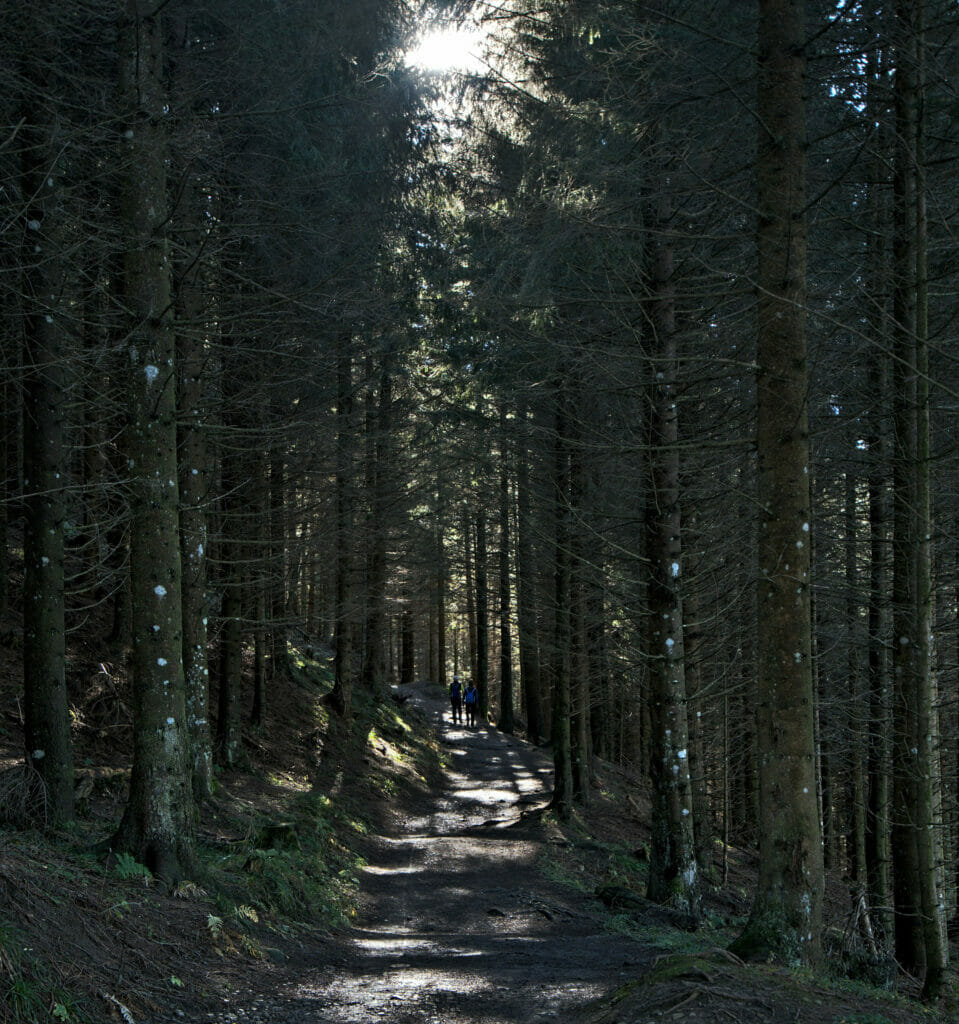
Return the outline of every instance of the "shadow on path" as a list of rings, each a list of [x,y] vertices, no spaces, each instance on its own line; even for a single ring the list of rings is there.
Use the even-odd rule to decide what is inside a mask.
[[[631,977],[650,953],[627,939],[604,931],[598,905],[589,897],[551,883],[536,866],[549,839],[542,826],[521,821],[524,812],[548,802],[552,774],[550,761],[538,750],[482,724],[472,731],[450,723],[448,705],[438,688],[424,684],[415,689],[413,698],[433,719],[449,765],[442,788],[425,809],[401,820],[393,835],[377,837],[376,850],[361,877],[361,923],[326,962],[306,970],[269,997],[254,997],[218,1020],[292,1024],[384,1021],[399,1024],[516,1024],[564,1020],[581,1004],[616,987],[624,973]]]

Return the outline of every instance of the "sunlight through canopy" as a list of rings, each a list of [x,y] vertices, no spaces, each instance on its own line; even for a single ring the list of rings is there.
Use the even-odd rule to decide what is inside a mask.
[[[464,73],[478,74],[487,68],[484,53],[487,33],[475,25],[466,28],[449,26],[430,29],[417,39],[414,44],[405,54],[405,61],[408,66],[427,73],[441,74]]]

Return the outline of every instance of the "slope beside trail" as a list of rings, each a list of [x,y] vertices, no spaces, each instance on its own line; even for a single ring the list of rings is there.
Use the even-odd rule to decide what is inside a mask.
[[[520,1024],[565,1020],[581,1005],[614,988],[652,958],[651,950],[603,930],[601,905],[590,897],[551,882],[537,866],[546,843],[564,841],[539,824],[522,820],[523,812],[548,801],[552,763],[537,749],[482,724],[472,731],[449,723],[449,706],[436,687],[416,686],[412,698],[431,718],[447,755],[443,783],[424,804],[397,815],[388,833],[375,837],[362,878],[358,926],[348,935],[325,947],[321,962],[290,964],[271,991],[237,992],[216,1020],[292,1024],[384,1021],[393,1024]]]

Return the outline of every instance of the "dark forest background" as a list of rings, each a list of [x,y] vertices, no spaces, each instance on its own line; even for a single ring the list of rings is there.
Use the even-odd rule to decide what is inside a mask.
[[[348,721],[358,691],[386,699],[390,684],[471,677],[497,727],[553,746],[558,814],[588,799],[594,758],[630,768],[654,794],[650,897],[697,912],[699,891],[722,880],[728,843],[761,847],[781,827],[795,874],[762,875],[749,936],[784,959],[817,961],[822,865],[847,877],[865,934],[936,994],[959,884],[959,538],[956,123],[959,10],[946,0],[613,2],[403,4],[400,0],[5,3],[0,51],[0,606],[5,643],[23,645],[26,766],[42,778],[48,821],[73,817],[69,637],[92,628],[134,686],[134,758],[129,804],[111,843],[171,880],[190,875],[194,803],[209,798],[215,765],[243,765],[242,729],[270,718],[275,681],[299,647],[332,659],[331,711]],[[485,69],[440,76],[403,59],[433,22],[485,31]],[[764,538],[781,525],[796,538],[770,554]],[[790,451],[778,490],[763,489]],[[765,883],[794,895],[768,901]]]

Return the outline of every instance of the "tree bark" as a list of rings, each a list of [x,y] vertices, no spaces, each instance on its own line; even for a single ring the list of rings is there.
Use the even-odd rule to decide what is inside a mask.
[[[270,587],[271,639],[270,673],[273,678],[289,676],[290,671],[288,641],[290,607],[293,602],[293,585],[287,578],[287,525],[285,452],[281,442],[276,440],[269,454],[269,540],[270,565],[267,583]],[[281,419],[278,409],[273,417],[276,422]]]
[[[760,857],[758,889],[747,926],[732,948],[741,954],[816,965],[821,959],[821,918],[824,881],[821,834],[816,795],[810,601],[810,508],[805,307],[806,230],[805,219],[804,4],[795,0],[759,0],[758,152],[757,169],[759,224],[757,393],[758,503],[760,515],[757,726],[760,798]]]
[[[936,728],[931,670],[931,610],[932,606],[929,468],[929,420],[925,206],[922,131],[923,0],[899,0],[896,6],[896,59],[895,72],[896,148],[894,165],[893,236],[894,465],[893,618],[893,813],[892,852],[894,884],[896,957],[906,970],[924,974],[923,996],[937,998],[943,988],[947,957],[941,901],[938,893],[936,855],[937,811],[934,795]]]
[[[518,431],[516,460],[517,464],[517,539],[516,546],[518,633],[521,679],[527,722],[527,736],[533,744],[539,743],[543,738],[543,720],[541,696],[540,657],[536,609],[536,587],[532,535],[532,507],[529,476],[529,431],[525,401],[521,402],[517,410]]]
[[[476,550],[475,554],[476,568],[476,675],[474,681],[478,691],[478,712],[481,718],[485,719],[489,710],[489,606],[488,579],[488,561],[485,512],[481,511],[476,514],[475,520]]]
[[[466,607],[469,656],[469,674],[474,683],[478,680],[478,671],[476,601],[474,580],[475,576],[475,566],[472,517],[467,513],[463,514],[463,527],[466,600]]]
[[[438,684],[445,692],[448,688],[447,675],[447,631],[448,627],[447,614],[447,598],[448,584],[444,531],[441,518],[437,528],[436,547],[437,567],[437,634]]]
[[[219,640],[220,658],[218,677],[217,751],[219,763],[230,770],[238,767],[243,761],[241,726],[242,650],[241,614],[242,610],[241,583],[239,577],[239,544],[236,538],[225,540],[222,547],[223,556],[228,562],[222,600],[220,636]]]
[[[180,542],[183,555],[182,622],[187,724],[194,798],[201,801],[211,797],[213,761],[209,716],[208,617],[209,606],[207,590],[208,558],[208,528],[205,508],[209,498],[210,472],[206,430],[207,411],[204,379],[207,356],[204,345],[205,329],[211,326],[206,313],[206,298],[200,254],[207,239],[200,225],[203,214],[198,196],[198,185],[187,172],[180,204],[180,240],[183,254],[178,262],[179,330],[176,337],[180,512]]]
[[[652,821],[647,896],[651,900],[678,908],[695,918],[699,913],[700,880],[695,850],[692,793],[690,777],[682,600],[679,591],[682,568],[679,437],[676,397],[676,345],[672,247],[668,240],[670,213],[665,187],[649,218],[651,257],[649,317],[654,374],[650,382],[649,485],[645,520],[647,533],[645,548],[650,571],[647,586],[647,643],[651,731],[648,755],[652,794]]]
[[[590,728],[590,690],[586,610],[586,585],[588,576],[587,539],[585,501],[585,472],[582,443],[582,418],[585,412],[583,401],[577,401],[577,406],[567,421],[569,461],[569,495],[571,518],[569,563],[570,567],[569,615],[570,633],[571,749],[574,797],[580,805],[587,806],[589,802],[591,773]]]
[[[554,772],[554,785],[551,804],[560,820],[569,820],[572,813],[573,786],[571,739],[570,636],[569,494],[570,480],[567,441],[567,422],[566,396],[561,382],[557,387],[555,399],[555,429],[552,473],[554,545],[554,613],[553,644],[551,653],[553,690],[552,701],[552,737]]]
[[[415,676],[415,638],[413,610],[411,606],[411,598],[408,593],[404,600],[401,619],[401,656],[400,681],[401,685],[408,685],[413,683]]]
[[[501,442],[499,488],[500,507],[499,512],[499,608],[500,630],[500,709],[498,725],[500,731],[511,735],[514,731],[511,614],[510,562],[510,510],[509,461],[506,405],[500,409],[500,432]]]
[[[129,852],[156,874],[172,882],[189,873],[194,863],[192,782],[189,767],[183,670],[176,433],[176,388],[170,271],[165,233],[167,221],[166,147],[164,129],[167,101],[164,89],[161,16],[153,4],[127,0],[119,21],[120,96],[125,124],[121,213],[124,236],[124,301],[130,317],[127,346],[129,374],[130,419],[127,436],[131,482],[131,567],[133,655],[132,663],[134,751],[128,803],[113,842],[114,849]]]
[[[714,882],[714,834],[709,791],[704,734],[703,709],[709,706],[701,694],[702,684],[702,649],[703,637],[700,624],[699,565],[699,553],[691,550],[686,542],[686,581],[683,597],[683,628],[688,730],[689,734],[689,764],[696,860],[705,882]],[[693,514],[686,536],[696,537],[695,518]]]
[[[867,206],[869,221],[867,244],[867,294],[871,297],[867,317],[871,335],[880,342],[872,348],[867,368],[866,388],[869,412],[863,423],[868,461],[869,553],[867,678],[869,698],[867,746],[868,810],[866,822],[866,847],[869,905],[884,942],[893,942],[890,834],[890,743],[887,589],[887,509],[888,461],[884,410],[889,402],[887,355],[890,339],[887,299],[889,288],[886,239],[889,232],[887,192],[887,139],[881,130],[870,163],[871,168]],[[878,24],[870,34],[875,41],[868,65],[867,108],[870,124],[886,122],[886,61],[880,59]]]
[[[865,747],[860,711],[865,705],[865,689],[862,678],[862,659],[857,627],[860,620],[858,557],[858,530],[857,487],[854,475],[847,471],[845,478],[844,518],[846,610],[849,700],[851,714],[847,716],[847,727],[850,735],[849,754],[851,758],[852,820],[852,840],[849,851],[849,866],[859,893],[865,895],[867,886],[866,831],[866,792]]]
[[[353,392],[351,338],[347,332],[341,332],[337,357],[335,506],[336,574],[333,642],[334,646],[334,683],[328,701],[339,715],[348,721],[351,714],[353,681],[352,676],[353,569],[354,525],[353,491]]]
[[[929,417],[925,206],[922,131],[923,0],[900,0],[896,8],[896,156],[893,180],[893,436],[893,496],[892,630],[893,634],[892,871],[896,909],[896,956],[907,971],[924,972],[923,996],[938,997],[944,985],[947,957],[945,926],[936,870],[936,832],[940,826],[934,798],[935,758],[932,741],[939,730],[934,721],[931,667],[931,580],[929,492]]]
[[[24,520],[23,667],[26,764],[40,774],[45,792],[45,808],[36,808],[40,819],[52,824],[67,821],[74,816],[74,770],[66,680],[64,525],[66,519],[65,488],[68,470],[63,441],[64,415],[67,402],[66,369],[69,305],[64,296],[62,244],[65,230],[64,183],[60,173],[65,141],[58,137],[56,112],[38,100],[23,110],[26,151],[22,190],[27,199],[22,255],[24,303]]]
[[[386,684],[386,610],[388,510],[392,495],[393,382],[390,356],[386,354],[380,376],[378,402],[375,416],[368,421],[374,431],[374,438],[370,448],[374,462],[372,483],[367,590],[367,603],[364,657],[362,675],[363,683],[368,692],[377,694],[382,692]]]

